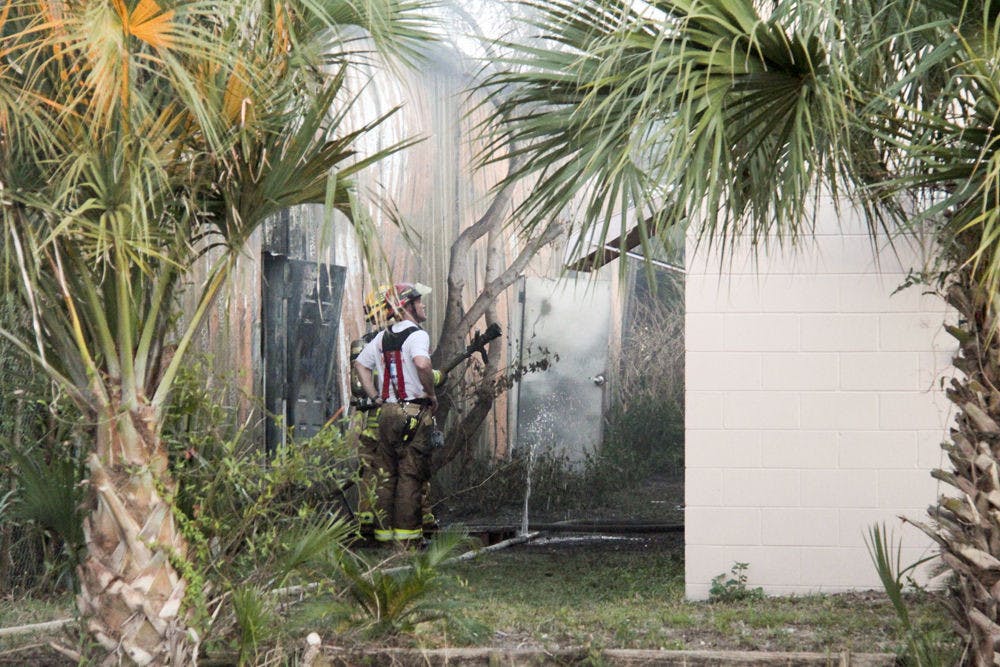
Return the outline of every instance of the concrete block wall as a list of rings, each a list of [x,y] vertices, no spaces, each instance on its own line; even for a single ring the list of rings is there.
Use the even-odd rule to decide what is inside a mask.
[[[916,286],[892,294],[904,281],[909,269],[923,267],[925,250],[918,243],[894,241],[896,252],[883,247],[877,258],[860,217],[842,209],[839,216],[828,202],[818,216],[815,236],[794,249],[775,247],[755,262],[746,245],[724,259],[716,251],[688,242],[686,297],[686,465],[685,494],[686,594],[691,599],[707,598],[712,579],[740,562],[748,563],[749,585],[777,595],[880,588],[863,541],[869,525],[884,521],[903,542],[905,563],[932,552],[928,538],[898,519],[899,515],[924,520],[927,506],[943,491],[928,471],[945,463],[939,446],[952,414],[938,382],[952,373],[950,361],[956,345],[941,325],[951,315],[945,303]]]

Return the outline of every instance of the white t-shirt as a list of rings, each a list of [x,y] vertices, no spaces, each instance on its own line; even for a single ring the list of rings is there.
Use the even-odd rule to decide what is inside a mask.
[[[389,395],[386,402],[397,402],[401,399],[410,400],[424,397],[425,393],[412,358],[421,356],[430,358],[429,347],[429,334],[421,329],[409,334],[403,343],[401,353],[404,386],[406,395],[402,397],[396,397],[395,368],[390,369]],[[382,340],[386,331],[382,330],[362,350],[356,360],[368,369],[377,369],[378,378],[375,389],[382,395],[386,370],[384,366],[382,350]],[[395,323],[391,326],[393,333],[399,333],[409,328],[417,328],[416,324],[408,320]]]

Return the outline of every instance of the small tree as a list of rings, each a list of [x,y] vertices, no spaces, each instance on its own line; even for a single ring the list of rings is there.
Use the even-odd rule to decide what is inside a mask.
[[[521,277],[532,259],[543,249],[558,238],[563,230],[558,221],[552,221],[536,234],[526,236],[517,255],[509,259],[505,251],[504,231],[510,220],[515,184],[509,184],[499,191],[482,217],[463,230],[450,249],[445,314],[441,333],[433,355],[436,367],[464,352],[472,330],[484,322],[486,326],[498,322],[496,303],[499,297]],[[469,447],[479,435],[482,425],[493,406],[498,393],[497,377],[501,374],[501,355],[492,353],[471,391],[471,395],[458,397],[458,406],[455,395],[443,394],[437,418],[443,424],[457,407],[462,407],[448,429],[443,450],[435,456],[434,467],[440,469]],[[485,238],[487,256],[485,285],[467,306],[464,296],[473,246]]]

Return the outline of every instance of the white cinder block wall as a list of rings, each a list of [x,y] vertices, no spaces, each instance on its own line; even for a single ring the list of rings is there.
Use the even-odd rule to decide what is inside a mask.
[[[931,552],[930,541],[911,526],[903,526],[898,515],[925,520],[927,507],[943,489],[928,473],[944,463],[940,448],[951,414],[938,380],[950,375],[954,342],[941,326],[949,312],[941,300],[916,287],[889,296],[905,280],[907,269],[924,266],[917,244],[897,244],[898,260],[891,251],[882,252],[877,264],[864,225],[847,209],[840,221],[829,205],[820,214],[815,237],[793,251],[773,248],[755,264],[746,248],[736,251],[731,262],[689,240],[686,292],[686,464],[685,497],[686,595],[691,599],[707,598],[712,578],[729,572],[736,562],[748,563],[749,585],[777,595],[880,588],[862,538],[872,523],[885,521],[903,541],[905,563]]]

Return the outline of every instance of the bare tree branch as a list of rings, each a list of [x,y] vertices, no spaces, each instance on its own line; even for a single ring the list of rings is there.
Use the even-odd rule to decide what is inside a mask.
[[[543,247],[554,241],[562,232],[563,226],[560,221],[552,220],[541,234],[528,242],[515,259],[497,278],[487,284],[467,311],[458,324],[459,329],[470,329],[482,318],[486,311],[506,288],[513,284],[523,272],[531,260],[538,252]]]

